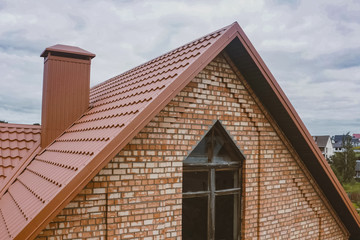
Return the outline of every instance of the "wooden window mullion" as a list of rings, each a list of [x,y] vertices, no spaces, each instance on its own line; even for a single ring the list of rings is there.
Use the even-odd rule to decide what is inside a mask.
[[[210,202],[208,211],[210,212],[210,217],[209,215],[210,220],[209,237],[210,240],[215,240],[215,170],[214,168],[210,168],[210,181],[209,185],[210,189]],[[213,163],[214,145],[214,130],[212,130],[211,133],[211,143],[208,156],[208,161],[209,163]]]
[[[209,215],[209,220],[210,224],[209,229],[209,240],[214,240],[215,238],[215,169],[210,169],[210,185],[209,183],[210,189],[210,195],[209,200],[210,198],[210,204],[208,205],[209,209],[208,210],[210,214]]]

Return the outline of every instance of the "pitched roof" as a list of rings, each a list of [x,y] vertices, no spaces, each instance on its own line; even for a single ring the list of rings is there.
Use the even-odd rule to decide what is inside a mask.
[[[34,158],[29,157],[27,167],[15,179],[4,194],[0,195],[0,239],[7,239],[14,237],[21,239],[34,238],[37,234],[93,178],[137,133],[219,53],[224,50],[243,74],[251,86],[286,134],[293,134],[289,139],[329,199],[340,217],[352,235],[359,233],[359,218],[334,175],[300,119],[275,80],[237,23],[235,23],[185,45],[96,86],[91,89],[89,110],[57,139]]]
[[[12,172],[21,162],[23,158],[28,152],[31,149],[36,145],[36,143],[40,138],[41,127],[37,125],[13,124],[4,123],[0,123],[0,190],[2,185],[5,180],[5,178],[12,174]]]
[[[360,134],[353,134],[353,138],[360,139]]]
[[[315,142],[318,146],[319,147],[326,147],[328,141],[330,137],[331,136],[327,135],[325,136],[313,136]]]
[[[333,148],[342,148],[343,146],[343,145],[342,141],[336,141],[338,142],[333,143]]]
[[[343,146],[343,142],[344,138],[348,135],[335,135],[334,137],[334,141],[335,143],[333,145],[334,148],[342,148]],[[350,140],[352,145],[354,146],[358,146],[360,142],[360,139],[353,137],[349,136],[347,137],[351,138]]]
[[[333,138],[335,143],[338,142],[342,142],[344,138],[346,135],[337,135],[333,136]]]

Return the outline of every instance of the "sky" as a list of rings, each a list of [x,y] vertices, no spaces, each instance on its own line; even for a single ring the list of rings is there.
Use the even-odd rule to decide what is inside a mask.
[[[74,0],[70,1],[58,0],[39,0],[35,1],[15,0],[0,0],[0,119],[12,123],[21,123],[32,124],[41,122],[41,111],[43,60],[40,55],[45,48],[57,44],[76,45],[97,55],[92,61],[91,78],[91,87],[97,84],[206,34],[237,21],[263,59],[312,135],[331,135],[347,133],[360,133],[360,1],[342,0],[202,0],[161,0],[146,1],[114,0]]]

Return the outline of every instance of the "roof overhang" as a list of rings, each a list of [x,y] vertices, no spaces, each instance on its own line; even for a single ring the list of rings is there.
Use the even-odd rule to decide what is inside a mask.
[[[351,235],[350,239],[357,239],[360,234],[360,218],[353,206],[346,193],[328,164],[308,131],[288,99],[263,61],[242,30],[238,29],[240,34],[229,43],[225,49],[227,54],[239,70],[262,103],[267,109],[290,142],[303,162],[306,166],[317,183],[350,233]]]

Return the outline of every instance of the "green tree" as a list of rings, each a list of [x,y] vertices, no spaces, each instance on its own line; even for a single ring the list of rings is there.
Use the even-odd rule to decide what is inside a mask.
[[[356,159],[355,154],[353,150],[352,142],[351,141],[352,137],[351,137],[348,132],[343,138],[342,143],[342,147],[343,151],[341,152],[336,152],[334,156],[332,158],[333,163],[331,167],[341,183],[346,183],[350,182],[354,179],[355,171]]]

